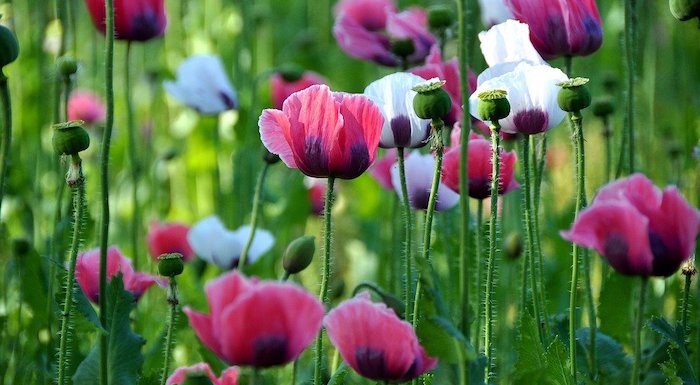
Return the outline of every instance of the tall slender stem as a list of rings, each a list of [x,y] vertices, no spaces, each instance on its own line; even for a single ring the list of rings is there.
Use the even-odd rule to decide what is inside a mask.
[[[635,328],[634,351],[634,358],[631,381],[631,385],[638,385],[639,381],[641,358],[641,333],[643,325],[643,321],[645,300],[648,283],[648,277],[642,277],[641,279],[639,295],[639,300],[637,308]]]
[[[251,219],[251,227],[249,236],[241,254],[239,261],[239,269],[244,272],[247,261],[247,257],[251,246],[252,245],[257,227],[257,221],[260,209],[260,199],[263,189],[265,177],[270,164],[266,161],[257,179],[254,195]]]
[[[9,93],[8,80],[0,68],[0,103],[2,103],[3,123],[2,144],[1,142],[2,149],[0,153],[0,213],[1,211],[2,203],[5,187],[7,170],[10,157],[10,152],[12,132],[12,115],[10,94]]]
[[[219,156],[221,152],[221,140],[219,130],[220,115],[218,115],[212,130],[212,138],[214,153],[214,169],[212,172],[212,181],[214,193],[214,200],[215,211],[222,219],[224,214],[223,201],[223,194],[221,186],[221,175],[219,161]]]
[[[412,245],[412,216],[406,180],[405,168],[404,151],[404,147],[399,147],[397,150],[399,170],[399,174],[401,185],[402,199],[404,215],[405,237],[403,263],[404,261],[404,300],[406,308],[405,319],[411,319],[412,270],[412,257],[411,253]]]
[[[129,40],[126,45],[126,53],[124,57],[125,93],[125,99],[127,123],[128,141],[128,153],[131,175],[131,195],[132,205],[131,238],[132,254],[134,269],[138,270],[140,259],[139,234],[141,234],[140,210],[138,202],[138,191],[140,168],[138,157],[135,121],[132,99],[131,71],[130,68],[131,43]]]
[[[541,315],[538,319],[541,331],[542,341],[546,344],[549,333],[548,330],[545,289],[543,269],[543,260],[540,237],[539,218],[539,213],[541,190],[541,184],[544,170],[547,147],[547,138],[546,132],[541,135],[541,152],[538,157],[534,136],[530,136],[530,148],[532,163],[528,168],[525,177],[527,181],[534,181],[534,186],[530,182],[530,188],[526,190],[525,194],[530,194],[528,205],[529,205],[530,214],[529,218],[532,222],[532,236],[531,240],[534,248],[534,254],[530,261],[532,272],[532,278],[534,279],[533,294],[538,297],[539,303],[537,307]]]
[[[603,117],[603,135],[605,143],[605,170],[606,182],[611,180],[612,176],[612,159],[611,136],[610,119],[607,115]]]
[[[493,374],[494,360],[494,350],[492,345],[493,333],[493,319],[495,316],[495,301],[494,297],[495,277],[495,273],[498,256],[499,232],[498,224],[498,196],[500,180],[500,124],[496,121],[492,121],[490,127],[491,133],[492,167],[492,175],[490,189],[491,194],[490,199],[489,240],[489,250],[487,264],[485,296],[484,349],[487,361],[485,372],[484,382],[488,384]]]
[[[476,285],[477,283],[476,294],[477,298],[476,300],[477,306],[482,307],[482,284],[483,280],[481,278],[482,255],[483,251],[482,249],[483,243],[482,244],[483,234],[483,199],[479,199],[477,205],[476,236],[475,246],[476,252],[475,251],[476,259]],[[476,353],[479,351],[481,342],[481,321],[482,317],[481,313],[478,313],[475,318],[474,344]]]
[[[329,296],[328,289],[330,277],[331,261],[331,249],[332,231],[331,210],[333,202],[333,191],[335,178],[331,176],[328,179],[324,209],[324,251],[322,263],[322,277],[319,298],[327,308],[329,304]],[[314,385],[322,385],[321,371],[321,367],[323,355],[323,332],[320,332],[316,342],[316,349],[314,373]]]
[[[688,319],[688,315],[690,310],[690,292],[692,280],[692,277],[696,271],[688,272],[684,270],[683,272],[685,279],[683,301],[681,319],[682,330],[686,333],[688,333],[687,323]]]
[[[169,312],[167,322],[167,329],[165,343],[163,369],[160,384],[165,385],[167,381],[169,370],[170,359],[174,342],[174,335],[177,322],[177,309],[179,302],[175,277],[171,277],[169,280],[169,290],[167,300],[169,304]]]
[[[625,0],[625,36],[624,40],[625,46],[626,76],[626,102],[625,131],[627,139],[627,154],[628,156],[627,161],[628,173],[631,174],[635,172],[635,141],[634,118],[635,94],[636,58],[637,28],[636,0]]]
[[[114,93],[113,86],[114,44],[114,0],[105,0],[106,20],[105,74],[106,112],[105,129],[103,135],[101,149],[101,169],[100,173],[101,185],[101,205],[102,211],[100,229],[100,261],[99,284],[100,312],[99,317],[102,325],[107,325],[107,307],[106,294],[107,282],[106,278],[107,268],[107,253],[110,215],[109,208],[109,157],[111,138],[114,120]],[[100,333],[99,345],[100,361],[100,385],[108,385],[107,333]]]

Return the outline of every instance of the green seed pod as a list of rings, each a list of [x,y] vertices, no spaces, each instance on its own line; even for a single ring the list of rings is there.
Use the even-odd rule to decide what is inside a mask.
[[[0,69],[13,62],[16,60],[19,54],[19,47],[18,42],[13,32],[8,28],[4,26],[0,25]]]
[[[272,165],[280,161],[280,159],[279,155],[272,153],[264,147],[263,152],[263,159],[267,164]]]
[[[54,124],[53,127],[53,136],[52,140],[55,151],[60,155],[75,155],[82,151],[86,150],[89,146],[90,142],[90,137],[84,127],[84,122],[80,120],[69,121],[69,122]]]
[[[413,107],[418,117],[422,119],[440,119],[450,111],[452,104],[450,96],[443,88],[445,81],[435,78],[418,85],[412,89],[417,93],[413,101]]]
[[[507,98],[507,92],[503,90],[491,90],[483,92],[478,95],[477,113],[482,120],[494,122],[506,118],[510,113],[510,104]]]
[[[560,108],[564,111],[569,112],[577,112],[586,108],[591,105],[591,95],[586,85],[590,79],[578,77],[580,78],[574,78],[558,84],[561,88],[557,96],[557,100]]]
[[[669,7],[672,14],[677,20],[684,21],[689,20],[696,17],[700,17],[700,0],[669,0]]]
[[[290,243],[285,251],[283,258],[283,267],[288,274],[296,274],[302,271],[309,266],[313,258],[315,251],[315,236],[303,236],[296,239]]]
[[[160,275],[171,278],[180,275],[184,270],[184,264],[182,258],[182,254],[178,253],[166,253],[168,254],[163,254],[158,257],[158,270]]]
[[[288,82],[295,82],[301,79],[305,70],[300,66],[296,64],[291,63],[287,63],[278,67],[277,70],[284,80]]]
[[[76,59],[70,56],[63,56],[57,59],[57,66],[59,71],[62,76],[67,77],[72,75],[76,73],[78,69],[78,64]]]
[[[600,97],[596,97],[593,101],[592,106],[592,111],[595,117],[603,117],[611,115],[614,112],[615,108],[614,102],[612,97],[608,96],[604,96]]]
[[[504,247],[505,254],[510,260],[514,260],[519,258],[522,253],[523,249],[523,245],[522,238],[520,234],[516,232],[512,232],[506,237]]]
[[[397,40],[392,40],[391,45],[391,51],[396,55],[402,58],[406,58],[415,52],[415,47],[413,41],[410,39],[395,39]]]
[[[193,372],[189,372],[186,376],[185,380],[182,383],[182,385],[213,385],[213,383],[206,373],[197,371]]]
[[[431,29],[436,30],[444,29],[448,28],[453,25],[455,20],[454,13],[450,7],[442,5],[436,5],[428,8],[428,24]]]

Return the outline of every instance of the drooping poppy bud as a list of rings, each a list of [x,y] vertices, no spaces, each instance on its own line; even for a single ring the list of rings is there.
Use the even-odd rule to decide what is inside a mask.
[[[296,274],[302,271],[308,267],[312,261],[315,250],[315,236],[303,236],[296,239],[290,243],[285,251],[283,258],[283,267],[288,274]]]
[[[669,4],[670,10],[674,17],[679,20],[684,21],[689,20],[696,17],[700,17],[700,0],[669,0]]]
[[[6,26],[0,25],[0,70],[10,63],[14,62],[17,58],[19,54],[19,47],[17,39],[12,31],[8,28]]]

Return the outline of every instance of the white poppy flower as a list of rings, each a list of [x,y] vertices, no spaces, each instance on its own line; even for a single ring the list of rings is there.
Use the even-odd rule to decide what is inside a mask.
[[[413,107],[413,100],[416,95],[412,88],[421,83],[425,83],[424,79],[414,74],[399,72],[384,77],[369,84],[364,91],[364,95],[371,99],[380,109],[384,117],[384,123],[380,139],[379,146],[384,148],[407,147],[421,147],[426,144],[430,131],[430,119],[420,119],[416,114]]]
[[[513,19],[514,17],[512,12],[506,5],[504,0],[479,0],[481,15],[481,19],[484,26],[489,27],[503,22],[509,19]]]
[[[421,210],[427,209],[429,201],[430,192],[434,175],[435,161],[432,154],[421,155],[418,151],[413,151],[405,160],[406,181],[410,204],[414,209]],[[440,181],[439,185],[435,210],[440,211],[448,210],[456,205],[459,200],[459,194],[452,190]],[[392,178],[392,182],[400,199],[402,199],[401,185],[398,167],[398,163],[395,163],[391,170]]]
[[[177,81],[165,81],[164,86],[168,93],[178,100],[204,115],[215,115],[225,111],[238,108],[238,100],[235,92],[226,74],[222,63],[219,57],[211,55],[193,55],[182,62],[177,71]]]
[[[481,32],[479,34],[480,45],[482,53],[487,63],[490,67],[501,63],[527,61],[533,64],[544,64],[545,62],[533,46],[530,40],[530,33],[528,25],[514,20],[508,20],[494,26],[487,31]]]

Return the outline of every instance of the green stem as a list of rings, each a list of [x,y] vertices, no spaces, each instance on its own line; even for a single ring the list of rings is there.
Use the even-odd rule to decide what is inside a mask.
[[[297,359],[293,361],[291,377],[290,383],[291,385],[295,385],[296,383],[297,373],[298,369],[299,359]]]
[[[648,277],[642,277],[641,280],[639,295],[639,300],[637,308],[635,328],[634,351],[634,360],[631,379],[631,385],[638,385],[639,381],[641,358],[641,333],[643,325],[643,321],[645,300],[648,283]]]
[[[534,168],[534,185],[529,189],[530,197],[531,219],[533,223],[533,233],[532,241],[534,244],[535,255],[531,260],[532,266],[532,273],[536,279],[535,281],[537,285],[533,288],[533,295],[538,295],[539,305],[539,311],[541,312],[540,327],[542,330],[543,343],[547,343],[548,329],[548,316],[546,306],[546,299],[543,268],[543,259],[541,246],[539,220],[539,214],[541,191],[541,184],[545,165],[545,161],[547,149],[547,138],[546,133],[543,133],[541,141],[541,150],[538,157],[534,136],[530,136],[533,163],[526,176],[526,180],[533,181],[533,172],[532,168]]]
[[[260,203],[265,177],[270,164],[265,162],[257,181],[254,194],[253,204],[251,218],[251,227],[249,236],[241,254],[239,261],[239,270],[243,272],[246,266],[247,258],[250,248],[253,242],[257,226],[257,221],[260,209]]]
[[[214,169],[212,172],[212,181],[214,193],[215,204],[215,211],[219,217],[224,218],[223,198],[223,194],[221,186],[220,174],[219,155],[221,152],[221,140],[219,130],[219,123],[220,115],[218,115],[214,126],[212,130],[212,137],[214,152]]]
[[[495,316],[495,299],[493,298],[495,293],[495,273],[498,256],[499,233],[498,224],[498,195],[500,179],[500,124],[496,121],[492,121],[490,126],[491,134],[492,160],[492,174],[490,190],[491,194],[490,199],[489,248],[486,277],[484,323],[485,330],[484,335],[484,349],[487,362],[486,364],[484,382],[487,383],[491,380],[493,373],[494,350],[492,345],[493,329],[493,320]]]
[[[476,292],[477,298],[476,300],[477,306],[482,307],[482,289],[481,268],[483,261],[482,255],[483,251],[482,249],[483,243],[482,244],[483,234],[483,199],[479,199],[477,205],[476,237],[475,245],[476,251],[476,274],[477,288]],[[482,315],[479,313],[475,318],[475,332],[474,341],[475,351],[478,352],[480,348],[481,340],[481,323]]]
[[[100,261],[99,284],[100,311],[99,316],[102,325],[107,325],[107,307],[106,294],[107,282],[106,278],[107,268],[107,256],[110,214],[109,209],[109,156],[111,139],[114,120],[114,101],[113,78],[114,54],[114,0],[105,0],[106,22],[105,72],[106,112],[106,119],[101,148],[101,170],[100,174],[101,184],[101,204],[102,210],[100,228]],[[100,333],[99,344],[100,361],[99,380],[100,385],[108,385],[107,333]]]
[[[403,255],[404,267],[404,300],[406,307],[406,319],[411,319],[411,313],[412,275],[412,257],[411,253],[412,239],[412,216],[410,203],[407,186],[405,170],[404,149],[402,146],[397,149],[397,154],[399,169],[399,174],[401,185],[402,199],[404,215],[405,235]]]
[[[177,309],[179,302],[175,277],[171,277],[169,283],[169,290],[167,300],[169,304],[169,313],[167,321],[167,330],[166,334],[164,355],[163,370],[161,378],[161,385],[165,385],[169,374],[169,365],[174,342],[174,335],[177,322]]]
[[[332,221],[331,223],[331,210],[333,202],[333,191],[335,178],[331,175],[328,179],[327,188],[324,205],[324,253],[322,263],[322,277],[319,298],[327,309],[330,302],[328,290],[330,277],[331,259]],[[314,372],[314,385],[322,385],[321,369],[323,354],[323,332],[320,332],[316,342],[316,350]]]
[[[130,64],[131,48],[131,42],[127,40],[124,66],[125,82],[124,86],[128,136],[128,153],[131,175],[131,195],[132,205],[131,238],[133,265],[135,270],[139,269],[140,256],[139,249],[139,234],[141,234],[140,210],[138,202],[138,190],[140,167],[137,148],[135,120],[132,99],[132,90]]]
[[[603,116],[603,135],[605,143],[605,170],[606,182],[611,180],[612,176],[612,150],[611,135],[610,120],[608,116]]]
[[[3,121],[2,148],[0,155],[0,213],[4,194],[8,165],[10,158],[10,153],[12,130],[12,118],[11,101],[9,92],[9,88],[7,82],[8,80],[0,68],[0,96],[2,105]]]
[[[634,119],[635,91],[636,58],[637,28],[636,0],[625,0],[625,36],[624,40],[625,46],[626,72],[626,102],[625,131],[627,139],[628,156],[627,161],[628,171],[629,175],[635,172],[635,142]]]
[[[71,365],[71,356],[68,351],[68,345],[72,331],[72,321],[71,314],[73,307],[73,299],[75,278],[76,262],[82,233],[86,202],[85,201],[85,186],[80,157],[77,154],[72,157],[72,163],[71,167],[76,167],[79,171],[79,176],[74,187],[74,215],[73,232],[69,257],[68,273],[66,274],[65,286],[66,291],[63,306],[60,337],[58,361],[58,385],[63,385],[68,383],[68,371]]]
[[[681,317],[681,321],[682,329],[684,333],[688,333],[688,325],[687,321],[690,308],[690,292],[692,280],[692,275],[694,275],[690,273],[684,274],[685,278],[684,292],[682,310]]]

